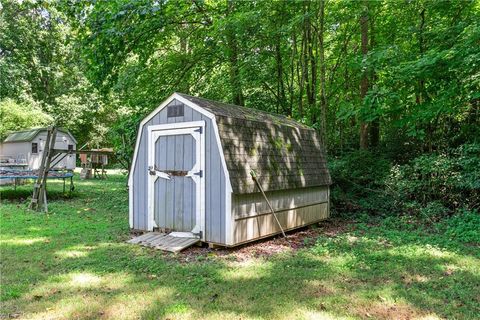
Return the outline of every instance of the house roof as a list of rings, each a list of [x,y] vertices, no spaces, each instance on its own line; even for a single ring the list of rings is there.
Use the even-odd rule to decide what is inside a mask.
[[[251,170],[255,171],[257,178],[265,191],[329,185],[331,180],[327,166],[324,151],[321,145],[318,133],[313,129],[290,118],[258,110],[191,96],[179,93],[180,96],[215,115],[225,160],[229,174],[232,187],[234,193],[250,193],[259,191],[250,175]]]
[[[3,143],[24,142],[29,142],[33,140],[40,132],[49,130],[47,129],[49,128],[42,127],[44,128],[33,128],[31,129],[18,131],[10,133],[7,137],[3,142]],[[77,143],[76,139],[73,136],[68,130],[61,128],[57,128],[57,131],[67,134],[73,139],[74,143]]]

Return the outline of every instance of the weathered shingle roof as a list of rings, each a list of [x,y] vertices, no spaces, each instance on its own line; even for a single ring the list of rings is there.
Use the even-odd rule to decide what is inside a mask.
[[[250,193],[259,191],[250,175],[251,170],[255,171],[258,179],[265,191],[329,185],[331,180],[323,150],[317,132],[309,127],[286,117],[257,110],[191,96],[184,94],[179,95],[214,114],[216,118],[226,163],[234,193]]]
[[[3,142],[5,143],[18,142],[29,142],[33,140],[40,132],[49,130],[47,129],[49,128],[35,128],[31,129],[19,131],[18,131],[10,133],[7,137]],[[73,140],[76,144],[76,139],[72,136],[68,130],[57,128],[57,131],[65,133],[69,135]]]

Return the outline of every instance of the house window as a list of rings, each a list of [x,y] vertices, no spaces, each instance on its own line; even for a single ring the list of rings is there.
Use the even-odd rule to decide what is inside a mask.
[[[73,146],[74,145],[70,144],[68,146],[68,151],[72,151],[73,150]]]
[[[38,152],[38,143],[32,143],[32,147],[31,151],[33,154],[37,154]]]

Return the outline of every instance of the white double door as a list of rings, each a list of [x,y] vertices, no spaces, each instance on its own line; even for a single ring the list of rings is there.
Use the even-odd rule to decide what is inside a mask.
[[[204,133],[205,121],[187,122],[148,126],[148,205],[149,214],[148,229],[152,231],[154,227],[175,231],[194,233],[203,239],[205,224],[204,212],[205,182],[205,162],[204,158],[205,142]]]

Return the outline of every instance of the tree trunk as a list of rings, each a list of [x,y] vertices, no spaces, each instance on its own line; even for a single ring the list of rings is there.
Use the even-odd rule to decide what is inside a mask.
[[[308,112],[312,124],[317,123],[316,106],[316,80],[317,76],[316,65],[316,59],[314,53],[317,51],[313,48],[315,39],[312,35],[312,25],[310,16],[311,6],[311,1],[306,1],[304,8],[304,13],[305,17],[304,21],[303,30],[304,45],[303,52],[303,77],[305,81],[305,87],[307,100]]]
[[[425,51],[424,44],[424,39],[423,35],[425,23],[425,8],[422,8],[420,13],[419,34],[418,38],[419,46],[419,50],[420,56],[423,56]],[[424,103],[425,97],[424,93],[425,91],[425,83],[423,79],[418,80],[418,86],[416,94],[416,102],[419,106]],[[432,152],[433,148],[432,142],[433,138],[433,127],[431,121],[427,125],[426,131],[427,135],[427,143],[426,147],[428,152]]]
[[[183,68],[186,68],[184,73],[182,74],[186,75],[180,80],[182,80],[178,85],[180,92],[188,94],[190,93],[190,80],[187,71],[189,64],[190,64],[187,57],[188,57],[188,46],[187,37],[181,36],[180,39],[180,50],[182,55],[181,60],[182,58],[182,64]],[[183,29],[186,26],[182,26]]]
[[[370,145],[373,149],[379,146],[380,138],[380,121],[379,117],[377,117],[371,122],[369,131],[370,137]],[[374,28],[375,22],[373,18],[371,18],[370,21],[370,49],[375,48],[375,35]],[[371,82],[372,84],[376,83],[377,79],[377,75],[376,75],[374,70],[372,70],[371,75]],[[374,12],[371,16],[375,16]]]
[[[327,133],[326,124],[327,103],[326,94],[326,73],[325,56],[324,37],[325,15],[325,0],[320,0],[320,5],[319,20],[320,24],[319,31],[319,45],[320,79],[320,135],[322,144],[325,150],[327,145],[326,140]]]
[[[298,112],[301,119],[303,116],[303,101],[302,97],[303,93],[301,67],[302,62],[298,55],[297,38],[296,30],[294,30],[292,36],[293,46],[292,63],[296,62],[295,65],[296,78],[298,83]],[[300,57],[302,56],[301,50],[300,48]],[[304,47],[302,46],[299,47],[302,48]]]
[[[303,102],[303,98],[305,87],[305,72],[306,74],[305,67],[306,62],[305,59],[305,40],[306,42],[305,36],[303,31],[301,40],[299,62],[299,67],[298,69],[300,73],[299,74],[299,111],[301,116],[303,116],[305,112]],[[304,27],[303,30],[304,31]]]
[[[278,9],[275,27],[276,27],[275,42],[275,59],[276,63],[277,85],[277,108],[281,108],[280,109],[282,113],[291,116],[291,113],[286,105],[286,93],[284,77],[284,67],[282,53],[282,32],[285,13],[285,2],[282,2],[280,7]]]
[[[277,85],[277,105],[283,113],[288,112],[287,108],[285,108],[286,97],[285,94],[285,86],[283,78],[283,62],[281,53],[281,49],[280,36],[278,36],[277,41],[275,48],[276,53]],[[290,115],[292,114],[287,114]]]
[[[368,8],[366,3],[364,10],[360,19],[361,33],[361,47],[363,59],[366,60],[368,52]],[[360,123],[360,149],[368,149],[368,124],[362,120]],[[364,68],[361,80],[360,87],[360,93],[361,103],[363,104],[368,91],[368,85],[369,87],[368,78],[368,72]]]
[[[242,106],[244,105],[244,99],[241,80],[240,77],[238,58],[238,49],[235,31],[230,24],[227,28],[226,32],[227,38],[228,52],[229,58],[228,56],[230,71],[230,82],[232,93],[232,99],[234,104]],[[234,4],[233,0],[227,0],[227,19],[233,12],[234,8]]]
[[[289,105],[289,112],[287,112],[291,115],[293,114],[294,96],[294,86],[295,72],[296,50],[296,42],[295,31],[293,31],[292,41],[292,45],[290,61],[290,77],[289,81],[287,81],[288,85]]]
[[[311,105],[311,87],[309,71],[309,64],[310,60],[309,56],[310,50],[309,51],[310,45],[310,32],[309,28],[311,23],[307,20],[304,24],[303,45],[304,43],[303,54],[303,78],[304,80],[307,99],[307,106],[308,108],[307,113],[311,111],[310,109]]]

